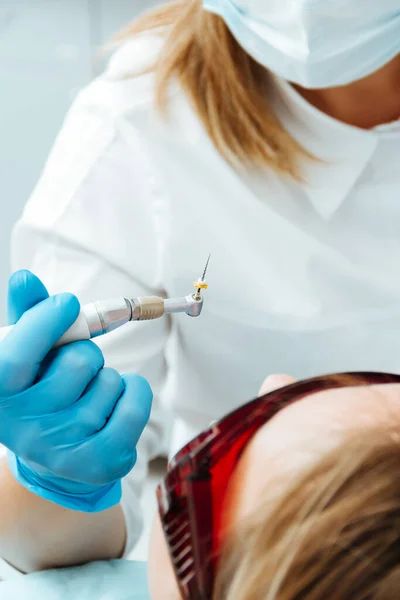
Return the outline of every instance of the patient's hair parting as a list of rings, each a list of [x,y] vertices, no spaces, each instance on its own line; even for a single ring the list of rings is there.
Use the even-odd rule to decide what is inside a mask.
[[[288,175],[298,180],[302,179],[299,158],[312,158],[284,128],[274,113],[268,100],[268,91],[271,80],[266,70],[253,60],[241,47],[230,32],[222,18],[205,10],[202,5],[202,0],[177,0],[152,10],[129,25],[116,39],[123,40],[136,35],[151,32],[164,38],[163,47],[153,68],[156,87],[156,105],[164,115],[168,109],[168,91],[171,80],[176,79],[189,98],[213,143],[223,157],[237,168],[248,167],[264,168],[268,167],[279,173]]]
[[[398,423],[390,430],[384,428],[355,432],[343,443],[297,480],[273,508],[269,508],[267,492],[257,512],[243,522],[232,537],[227,539],[219,561],[218,575],[213,600],[398,600],[400,592],[400,427]]]

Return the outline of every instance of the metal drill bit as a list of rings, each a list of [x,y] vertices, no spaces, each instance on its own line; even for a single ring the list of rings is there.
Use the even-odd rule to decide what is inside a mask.
[[[208,257],[204,271],[202,277],[196,282],[195,283],[196,288],[197,286],[197,290],[193,296],[195,300],[199,301],[201,298],[201,293],[202,289],[206,289],[207,288],[207,284],[205,284],[205,278],[207,271],[211,255],[211,253]]]
[[[205,277],[205,276],[207,272],[208,267],[211,255],[212,254],[209,254],[205,267],[201,280],[204,281]]]
[[[211,255],[212,254],[209,254],[205,267],[203,274],[200,281],[203,282],[205,281],[205,277],[207,272],[210,259]],[[198,294],[202,293],[201,292],[201,288],[198,288],[197,293]]]

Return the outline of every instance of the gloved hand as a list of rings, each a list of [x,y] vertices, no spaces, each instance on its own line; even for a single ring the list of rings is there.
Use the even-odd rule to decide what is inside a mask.
[[[131,470],[136,460],[136,445],[150,414],[152,395],[149,385],[144,379],[136,375],[121,376],[113,369],[103,368],[104,360],[101,350],[90,341],[77,342],[56,350],[50,350],[79,315],[79,302],[73,295],[65,294],[50,297],[42,283],[28,271],[20,271],[12,277],[9,284],[9,323],[17,323],[0,345],[0,442],[9,449],[9,462],[12,472],[19,482],[34,493],[68,508],[88,512],[97,512],[117,504],[121,496],[121,478]]]

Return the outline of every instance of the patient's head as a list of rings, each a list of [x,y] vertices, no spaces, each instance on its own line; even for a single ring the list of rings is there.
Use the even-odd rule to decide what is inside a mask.
[[[334,389],[309,396],[284,409],[257,431],[246,447],[231,477],[225,499],[222,529],[224,541],[218,567],[214,597],[219,600],[322,600],[327,598],[361,600],[393,600],[398,598],[400,586],[400,397],[400,385],[386,384],[365,387]],[[150,573],[153,600],[180,599],[179,593],[159,522],[155,524],[150,555]],[[290,382],[285,376],[266,380],[262,393]]]

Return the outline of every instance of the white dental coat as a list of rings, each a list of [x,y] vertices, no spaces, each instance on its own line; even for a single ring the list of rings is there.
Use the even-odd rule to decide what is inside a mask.
[[[367,132],[339,123],[311,107],[286,83],[277,81],[272,103],[287,130],[321,161],[304,163],[305,185],[270,172],[235,171],[219,156],[178,85],[172,87],[169,119],[163,121],[153,108],[153,75],[126,76],[151,63],[160,42],[143,36],[125,44],[113,58],[107,71],[79,95],[65,122],[39,182],[13,235],[13,269],[29,268],[42,278],[51,292],[70,291],[76,293],[82,303],[115,296],[134,296],[148,294],[187,295],[212,252],[204,312],[197,320],[183,315],[140,324],[131,324],[99,340],[109,364],[122,372],[136,371],[148,378],[156,395],[152,418],[140,444],[139,462],[124,482],[123,506],[128,529],[127,553],[139,536],[140,520],[138,497],[149,460],[161,451],[166,414],[175,416],[171,453],[213,420],[255,396],[266,374],[281,372],[303,378],[327,372],[358,370],[400,371],[400,123],[394,123]]]

